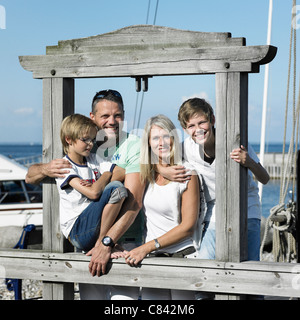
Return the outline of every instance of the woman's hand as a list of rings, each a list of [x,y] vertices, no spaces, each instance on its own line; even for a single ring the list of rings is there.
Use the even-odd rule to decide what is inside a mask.
[[[141,246],[136,248],[132,250],[125,255],[125,261],[128,265],[133,266],[137,266],[145,257],[149,252],[148,251],[145,247],[145,245],[143,245]]]

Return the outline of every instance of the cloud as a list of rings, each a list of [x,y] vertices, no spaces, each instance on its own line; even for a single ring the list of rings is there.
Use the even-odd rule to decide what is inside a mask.
[[[208,95],[207,93],[203,91],[203,92],[193,94],[189,96],[183,96],[182,98],[182,102],[183,102],[189,99],[194,98],[201,98],[207,100],[205,101],[209,101]]]
[[[21,108],[14,110],[13,113],[19,115],[29,115],[34,113],[34,112],[33,108]]]

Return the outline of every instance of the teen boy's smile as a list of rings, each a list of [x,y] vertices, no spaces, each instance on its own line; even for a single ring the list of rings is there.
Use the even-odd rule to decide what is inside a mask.
[[[196,114],[187,121],[186,126],[186,131],[197,144],[205,145],[211,141],[214,137],[213,130],[212,130],[214,123],[210,123],[206,116],[200,114]]]

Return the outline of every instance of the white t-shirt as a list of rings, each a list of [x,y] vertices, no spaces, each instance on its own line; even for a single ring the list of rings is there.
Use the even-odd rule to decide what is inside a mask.
[[[170,182],[166,185],[161,186],[155,183],[153,184],[149,184],[145,193],[143,202],[146,222],[146,242],[150,241],[163,235],[181,223],[181,195],[186,190],[188,181],[184,183]],[[174,253],[194,245],[191,237],[183,240],[179,243],[163,248],[157,252],[161,251],[163,252]]]
[[[199,144],[195,143],[191,137],[187,137],[184,142],[184,156],[185,160],[189,162],[197,173],[202,184],[204,203],[201,204],[204,214],[203,221],[215,221],[215,160],[210,164],[204,161],[203,149]]]
[[[204,219],[206,220],[215,221],[215,159],[212,164],[210,164],[204,161],[203,151],[200,145],[195,143],[191,137],[187,137],[184,142],[184,152],[185,160],[189,162],[194,168],[197,171],[198,175],[202,177],[204,193],[204,197],[207,204],[208,211]],[[258,187],[255,181],[254,181],[252,172],[248,168],[248,218],[254,218],[261,219],[261,210],[260,201],[258,193]],[[248,153],[251,158],[257,163],[259,163],[259,160],[252,147],[249,143],[248,145]]]
[[[80,165],[75,163],[67,156],[63,157],[71,163],[72,168],[68,168],[69,172],[64,178],[56,178],[56,182],[58,190],[60,197],[60,220],[61,230],[65,237],[68,238],[70,232],[75,222],[78,217],[87,207],[92,201],[84,195],[73,188],[69,185],[69,181],[73,178],[76,177],[87,180],[92,183],[99,179],[101,175],[104,171],[109,171],[112,163],[104,162],[100,163],[96,158],[95,154],[90,154],[86,159],[87,161],[85,165]]]

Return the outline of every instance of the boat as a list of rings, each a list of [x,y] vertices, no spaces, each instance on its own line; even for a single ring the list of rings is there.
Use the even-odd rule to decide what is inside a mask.
[[[42,189],[41,185],[30,185],[25,182],[25,177],[27,172],[27,168],[16,161],[0,154],[0,227],[14,226],[23,227],[29,224],[33,224],[36,226],[42,226],[42,214],[43,210],[42,193]]]

